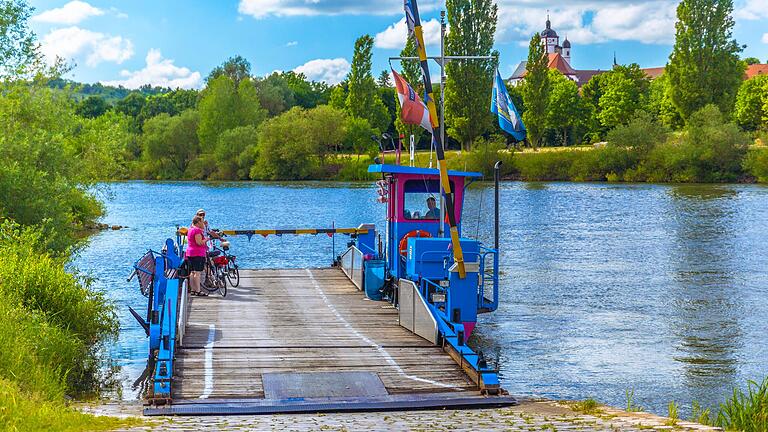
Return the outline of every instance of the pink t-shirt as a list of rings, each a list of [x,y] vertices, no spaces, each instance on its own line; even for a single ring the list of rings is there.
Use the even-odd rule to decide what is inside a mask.
[[[189,228],[187,236],[187,242],[186,257],[205,257],[207,254],[207,246],[205,245],[199,246],[196,241],[194,237],[198,234],[202,235],[204,239],[205,238],[203,230],[195,226]]]

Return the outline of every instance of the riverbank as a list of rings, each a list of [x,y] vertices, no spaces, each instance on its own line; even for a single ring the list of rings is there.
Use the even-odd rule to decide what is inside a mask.
[[[612,407],[598,405],[585,410],[584,403],[535,399],[523,399],[519,406],[492,409],[349,413],[231,416],[181,417],[148,419],[143,425],[118,430],[126,432],[153,431],[217,431],[226,429],[251,430],[267,430],[284,432],[313,430],[344,431],[364,430],[369,431],[493,431],[501,430],[514,431],[637,431],[646,430],[711,431],[719,428],[681,420],[677,420],[641,412],[628,412]],[[98,415],[129,419],[139,415],[141,406],[137,404],[107,404],[94,406],[84,406],[83,410]]]

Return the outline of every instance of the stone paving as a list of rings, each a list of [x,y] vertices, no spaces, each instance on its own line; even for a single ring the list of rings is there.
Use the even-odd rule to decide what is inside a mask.
[[[525,400],[515,407],[492,409],[417,411],[397,412],[237,416],[199,416],[195,417],[145,418],[145,424],[123,430],[127,432],[150,431],[218,431],[223,430],[292,432],[297,431],[527,431],[633,431],[658,430],[693,431],[712,431],[718,428],[682,421],[672,422],[667,418],[640,412],[627,412],[610,407],[601,406],[589,414],[573,411],[571,403],[543,400]],[[85,408],[83,410],[99,414],[125,417],[141,415],[141,405],[107,404]]]

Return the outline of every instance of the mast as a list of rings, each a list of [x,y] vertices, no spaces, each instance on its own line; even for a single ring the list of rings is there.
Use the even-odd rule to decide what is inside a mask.
[[[444,209],[446,206],[454,258],[461,279],[466,278],[463,253],[460,243],[454,208],[454,198],[448,175],[441,133],[435,134],[434,130],[440,127],[438,120],[424,42],[423,33],[418,10],[417,0],[404,0],[406,20],[409,26],[413,26],[413,34],[416,39],[419,59],[423,74],[424,87],[427,94],[426,102],[433,130],[433,138],[436,142],[436,151],[441,185],[444,193],[440,195],[445,197]]]

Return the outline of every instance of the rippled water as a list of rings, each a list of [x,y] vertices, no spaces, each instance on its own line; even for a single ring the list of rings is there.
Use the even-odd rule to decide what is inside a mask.
[[[498,358],[504,385],[512,394],[533,394],[559,398],[594,398],[613,405],[626,406],[626,392],[634,389],[635,403],[662,414],[671,399],[685,407],[694,399],[708,406],[724,400],[735,386],[743,386],[747,379],[762,380],[768,373],[768,188],[749,185],[628,185],[561,183],[503,183],[502,188],[501,306],[497,312],[483,316],[472,342],[492,358]],[[119,306],[121,330],[119,339],[108,350],[114,362],[123,367],[124,398],[137,395],[129,386],[145,366],[147,348],[145,335],[127,312],[127,306],[141,307],[146,305],[135,284],[124,282],[133,261],[149,248],[159,248],[163,239],[172,235],[176,224],[187,225],[196,208],[205,207],[214,226],[230,228],[266,228],[356,226],[364,222],[383,223],[383,208],[369,183],[231,183],[217,184],[129,182],[108,185],[106,223],[128,225],[130,229],[98,233],[74,261],[78,267],[99,279],[98,283]],[[233,248],[244,266],[253,268],[327,266],[346,239],[320,236],[233,238]],[[492,243],[492,185],[476,184],[468,191],[463,233]]]

